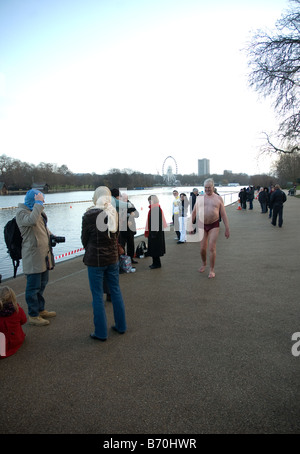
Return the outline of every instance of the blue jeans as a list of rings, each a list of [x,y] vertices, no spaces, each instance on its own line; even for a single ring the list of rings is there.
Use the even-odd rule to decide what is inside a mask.
[[[42,273],[38,273],[30,274],[26,275],[27,280],[27,284],[26,288],[25,295],[26,302],[28,306],[28,312],[29,316],[34,317],[39,316],[39,312],[43,311],[45,306],[45,300],[43,296],[44,291],[49,279],[49,271],[47,270]]]
[[[102,339],[107,339],[107,321],[103,298],[103,278],[106,277],[107,282],[111,296],[112,301],[115,324],[117,330],[122,333],[126,331],[125,307],[119,284],[119,263],[101,267],[92,267],[88,266],[88,273],[90,288],[93,300],[92,301],[94,317],[95,335]]]

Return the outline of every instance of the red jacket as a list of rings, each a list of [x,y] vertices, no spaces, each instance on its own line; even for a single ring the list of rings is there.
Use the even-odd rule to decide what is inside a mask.
[[[14,311],[11,315],[7,316],[0,316],[0,333],[4,334],[6,342],[5,345],[6,349],[5,351],[5,355],[3,355],[3,346],[0,345],[0,357],[3,358],[13,355],[19,349],[23,342],[25,338],[25,333],[24,333],[21,325],[25,324],[27,320],[25,313],[22,308],[18,304],[19,310],[18,312]],[[1,336],[0,343],[4,337],[0,334]]]

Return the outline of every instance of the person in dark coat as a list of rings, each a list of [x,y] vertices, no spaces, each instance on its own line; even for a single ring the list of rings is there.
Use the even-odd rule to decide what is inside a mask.
[[[258,198],[259,201],[261,206],[261,213],[267,213],[268,194],[268,188],[264,188],[260,190]]]
[[[199,197],[199,192],[197,188],[193,188],[193,192],[190,193],[190,213],[192,213],[197,200],[198,195]],[[191,232],[189,233],[196,234],[196,228]]]
[[[152,195],[148,198],[149,204],[149,211],[146,225],[145,230],[145,237],[148,238],[148,251],[147,255],[152,257],[153,262],[150,266],[150,269],[161,268],[161,262],[160,257],[164,255],[166,251],[164,229],[168,227],[165,219],[164,214],[159,204],[158,196]]]
[[[239,194],[240,201],[242,209],[245,210],[246,210],[247,206],[246,205],[247,199],[247,195],[246,188],[242,188]]]
[[[273,212],[271,202],[271,197],[273,193],[275,190],[275,186],[272,185],[270,188],[268,195],[268,200],[267,204],[269,208],[269,217],[271,220]]]
[[[113,309],[115,325],[111,328],[121,334],[125,333],[126,329],[125,307],[119,283],[118,220],[118,215],[116,210],[112,203],[111,192],[107,187],[101,186],[95,190],[93,198],[94,205],[86,211],[82,219],[82,227],[81,240],[85,250],[83,261],[87,267],[93,307],[95,332],[90,335],[93,339],[105,341],[108,335],[107,326],[107,321],[103,298],[103,285],[105,276],[110,292]]]
[[[128,200],[127,194],[122,193],[122,200],[128,204],[127,213],[127,230],[120,231],[119,240],[120,245],[121,245],[125,251],[127,247],[127,254],[131,259],[132,264],[137,264],[138,262],[134,259],[135,251],[135,247],[134,238],[136,234],[136,224],[135,219],[139,217],[139,213],[136,209],[134,205]]]
[[[192,213],[193,210],[198,196],[199,196],[199,192],[197,188],[193,188],[193,190],[190,194],[190,212]]]
[[[249,210],[253,210],[254,191],[254,190],[253,186],[250,186],[247,191],[247,200],[249,203]]]
[[[283,192],[278,184],[275,185],[275,190],[271,195],[270,201],[271,207],[273,211],[271,224],[276,227],[277,217],[278,215],[278,226],[282,228],[283,220],[283,205],[287,199],[285,193]]]

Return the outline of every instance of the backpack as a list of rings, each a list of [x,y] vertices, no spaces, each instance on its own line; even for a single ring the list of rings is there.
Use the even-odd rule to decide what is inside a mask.
[[[19,268],[20,261],[22,257],[21,253],[22,243],[22,237],[18,226],[16,221],[16,217],[7,222],[4,228],[4,237],[7,248],[7,252],[8,252],[12,260],[14,269],[14,278],[16,277],[18,266]]]
[[[137,258],[141,258],[144,257],[145,253],[147,252],[147,248],[145,242],[146,241],[141,241],[138,245],[136,249],[136,256]]]

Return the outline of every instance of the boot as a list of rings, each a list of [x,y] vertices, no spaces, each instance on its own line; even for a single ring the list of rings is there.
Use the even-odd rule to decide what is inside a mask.
[[[37,326],[44,326],[49,324],[50,322],[47,320],[46,320],[39,316],[33,317],[29,316],[29,324]]]
[[[44,310],[39,313],[39,315],[40,317],[45,318],[49,318],[57,316],[56,315],[56,313],[57,312]]]

